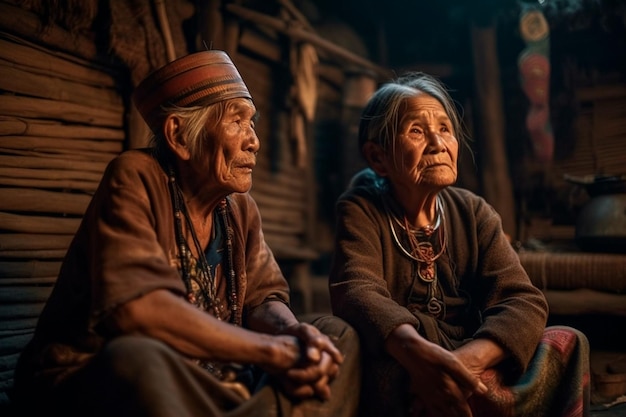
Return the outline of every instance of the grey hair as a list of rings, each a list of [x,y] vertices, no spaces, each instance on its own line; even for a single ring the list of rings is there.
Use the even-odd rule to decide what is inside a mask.
[[[226,100],[207,106],[182,107],[176,106],[162,106],[162,114],[173,115],[181,119],[182,122],[178,134],[186,137],[192,159],[196,160],[202,157],[206,149],[206,142],[210,139],[209,135],[214,132],[233,100]],[[159,155],[168,155],[170,151],[161,130],[150,137],[150,144]]]
[[[386,152],[393,149],[400,122],[402,108],[407,99],[414,97],[421,92],[430,95],[441,103],[451,122],[454,134],[460,143],[466,143],[466,135],[462,119],[446,86],[438,79],[430,75],[420,72],[414,72],[405,75],[380,87],[372,96],[363,110],[360,121],[358,138],[359,142],[359,147],[362,151],[364,144],[369,141],[379,144]]]

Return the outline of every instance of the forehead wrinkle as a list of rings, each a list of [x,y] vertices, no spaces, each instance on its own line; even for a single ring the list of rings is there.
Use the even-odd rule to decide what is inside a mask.
[[[425,109],[421,108],[418,110],[411,110],[406,112],[403,116],[401,120],[401,126],[409,122],[419,121],[438,122],[449,122],[450,120],[448,116],[445,111],[436,108],[430,109]]]
[[[230,114],[254,113],[253,116],[256,116],[258,113],[255,106],[249,101],[244,99],[236,99],[229,104],[227,108],[227,113]]]
[[[409,119],[413,120],[422,119],[427,115],[438,121],[445,119],[449,120],[450,119],[443,106],[437,99],[427,94],[420,92],[421,93],[409,99],[405,100],[403,107],[404,107],[404,113],[401,118],[401,123]]]

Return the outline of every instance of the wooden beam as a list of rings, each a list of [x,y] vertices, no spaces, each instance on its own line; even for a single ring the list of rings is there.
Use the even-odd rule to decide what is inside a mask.
[[[372,71],[380,78],[387,79],[393,77],[393,73],[388,69],[379,66],[366,59],[327,40],[298,26],[293,25],[288,22],[273,17],[235,4],[227,4],[225,9],[229,12],[244,20],[250,21],[256,24],[267,26],[279,32],[284,34],[297,41],[307,42],[338,58]]]

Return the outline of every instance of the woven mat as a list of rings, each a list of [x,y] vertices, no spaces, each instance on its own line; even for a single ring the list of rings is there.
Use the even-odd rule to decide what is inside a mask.
[[[545,252],[532,252],[524,251],[519,253],[520,261],[532,280],[533,284],[542,289],[560,289],[565,290],[585,288],[615,293],[626,293],[626,255],[620,254],[561,253]]]

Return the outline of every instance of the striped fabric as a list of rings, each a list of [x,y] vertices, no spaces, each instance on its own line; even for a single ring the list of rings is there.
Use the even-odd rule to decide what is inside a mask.
[[[161,105],[174,105],[182,107],[207,106],[225,100],[236,98],[252,98],[236,67],[225,52],[217,50],[209,50],[188,55],[171,62],[152,73],[138,85],[133,94],[133,102],[148,125],[154,130],[158,125],[161,115]]]
[[[489,394],[484,397],[475,395],[470,398],[470,402],[474,416],[497,417],[588,417],[590,412],[590,389],[589,344],[584,334],[572,328],[563,326],[552,326],[545,329],[542,339],[533,358],[526,371],[519,380],[510,385],[502,379],[502,375],[493,370],[485,372],[480,378],[489,388]]]

